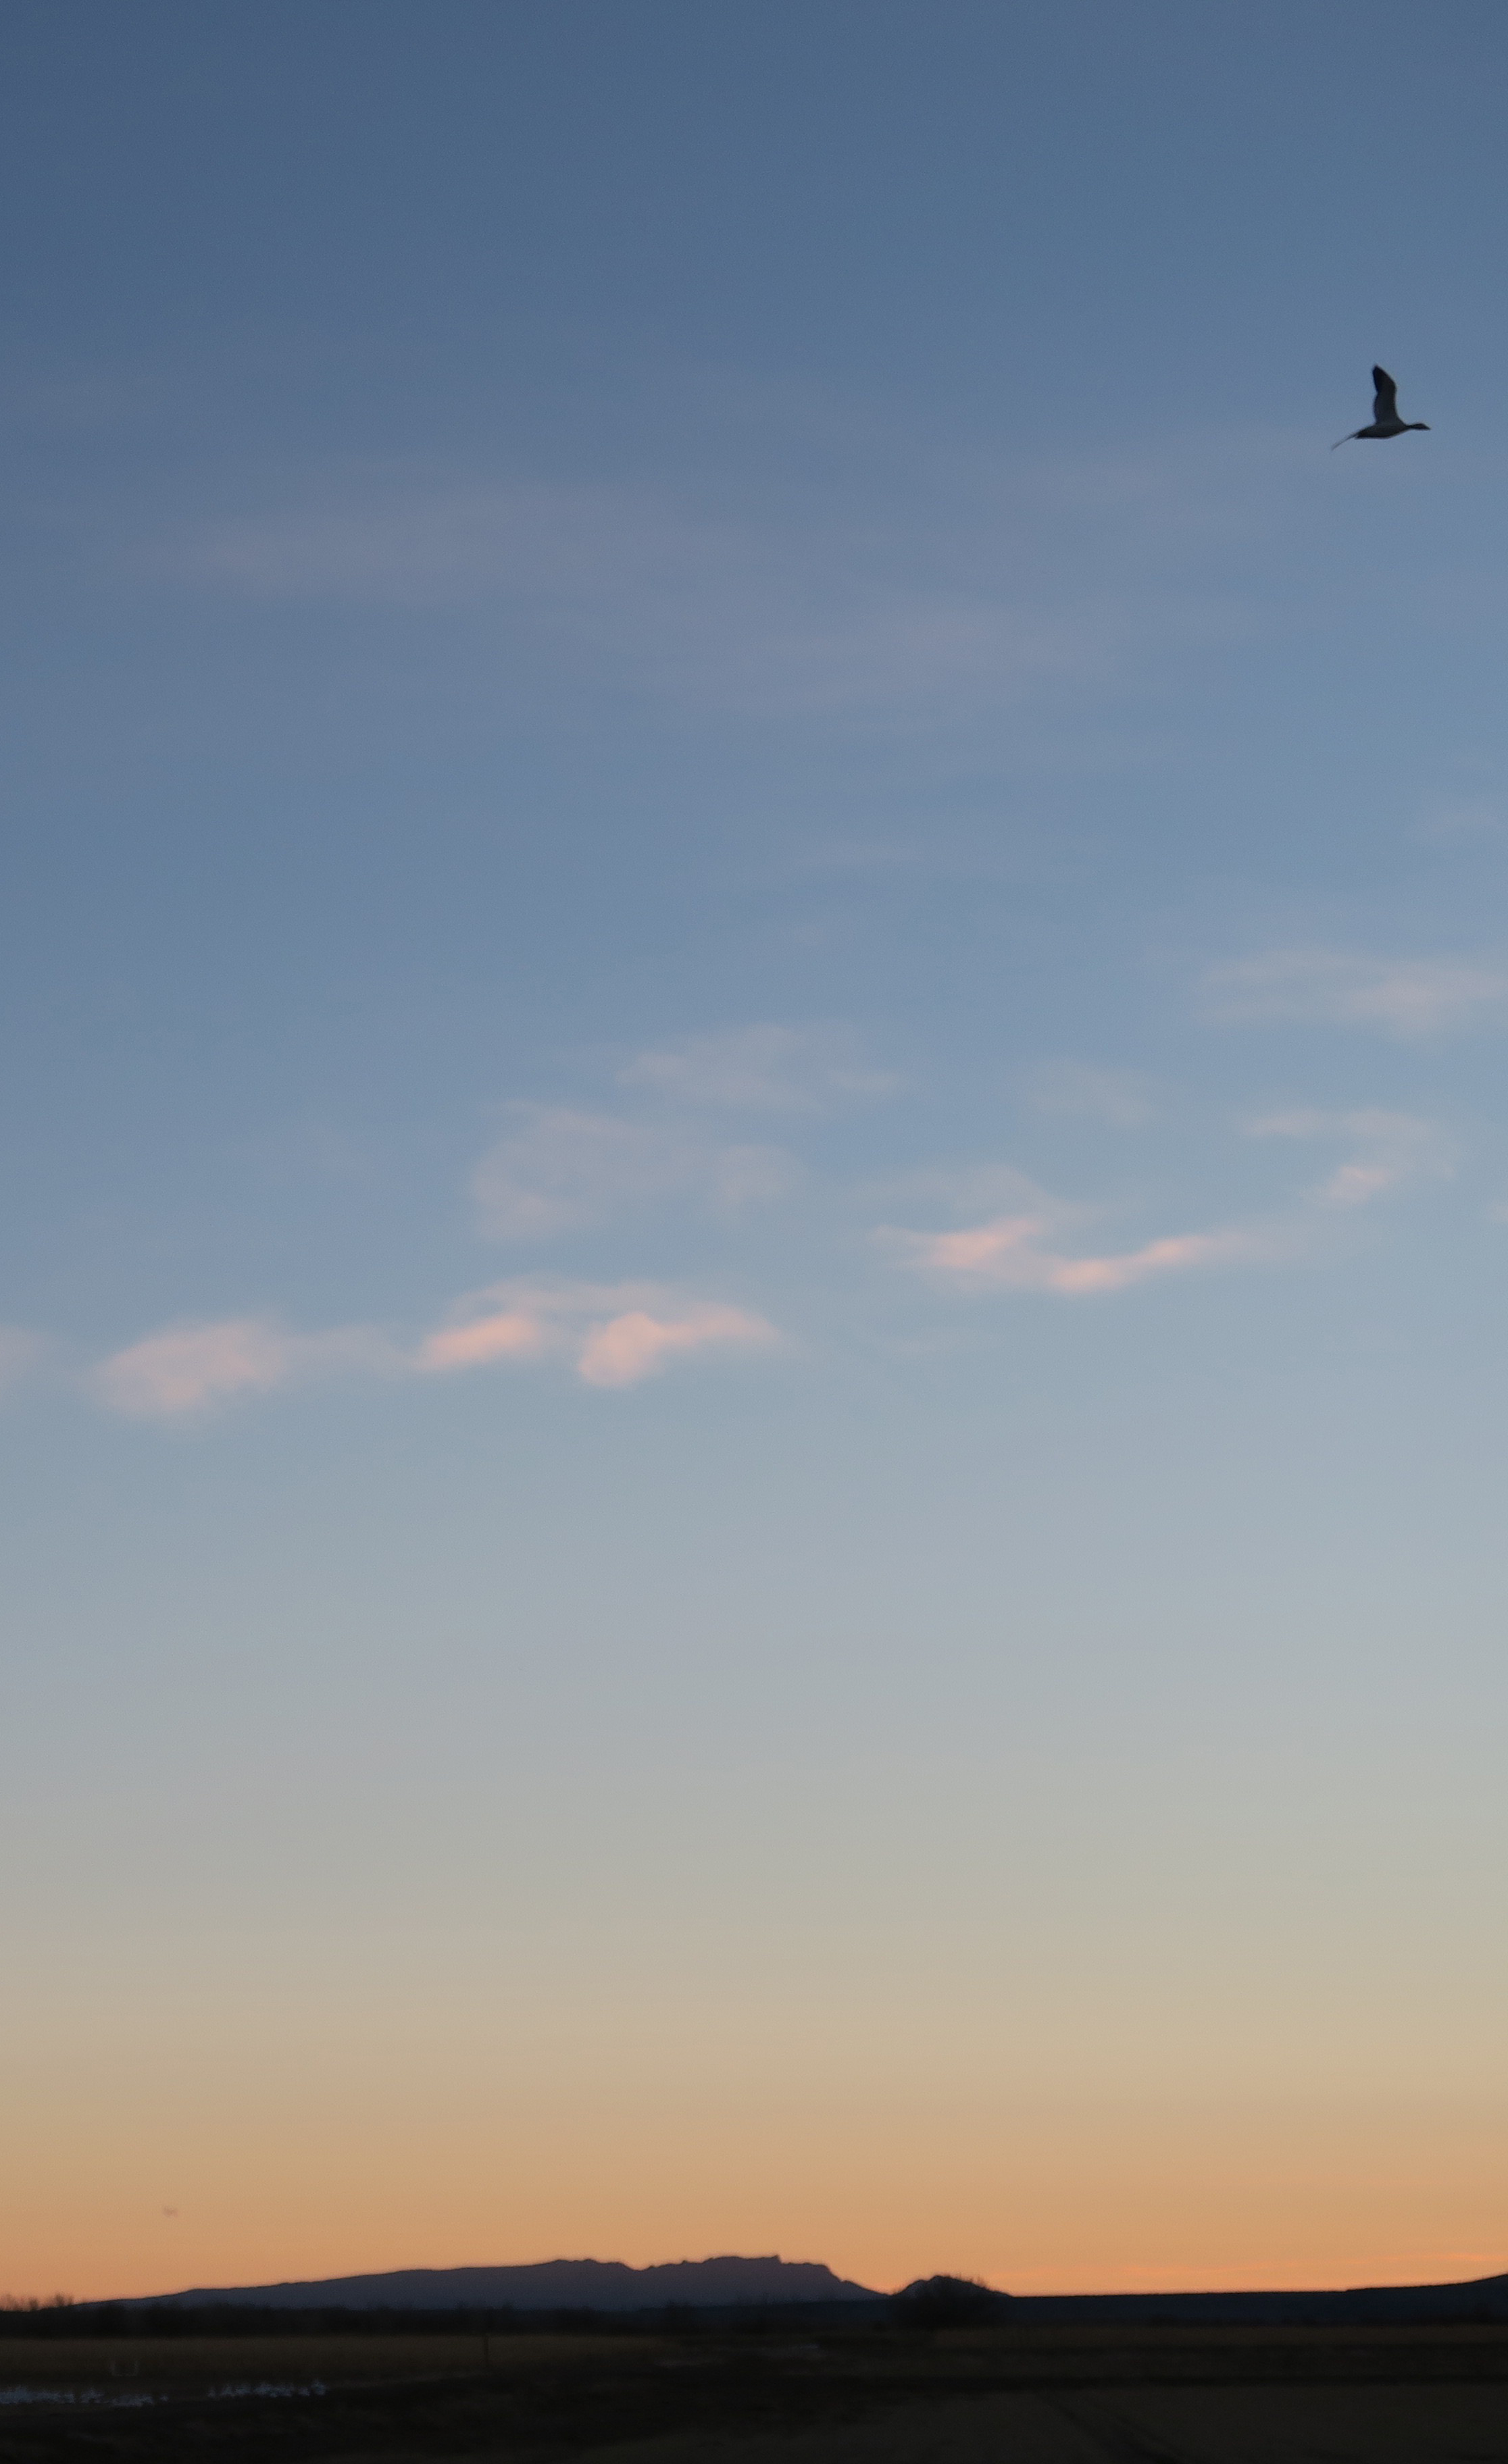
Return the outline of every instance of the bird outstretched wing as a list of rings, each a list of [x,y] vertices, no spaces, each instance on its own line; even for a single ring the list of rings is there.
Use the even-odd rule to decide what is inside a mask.
[[[1397,417],[1396,401],[1397,389],[1396,383],[1386,370],[1376,365],[1372,371],[1375,390],[1374,405],[1374,420],[1385,421]]]

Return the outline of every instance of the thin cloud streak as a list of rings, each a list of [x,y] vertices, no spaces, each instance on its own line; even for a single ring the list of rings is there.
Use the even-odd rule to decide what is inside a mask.
[[[401,1355],[376,1329],[356,1326],[309,1335],[289,1331],[273,1316],[180,1323],[119,1351],[96,1369],[90,1381],[99,1399],[112,1412],[127,1418],[166,1420],[198,1417],[232,1400],[318,1376],[352,1372],[380,1373],[401,1366]]]
[[[1454,1171],[1454,1143],[1434,1124],[1413,1115],[1373,1108],[1342,1112],[1299,1109],[1267,1115],[1248,1124],[1247,1134],[1254,1138],[1336,1139],[1351,1143],[1356,1152],[1310,1194],[1315,1203],[1330,1208],[1356,1209],[1428,1178],[1449,1178]]]
[[[782,1340],[770,1321],[736,1305],[689,1299],[661,1285],[520,1281],[489,1287],[458,1304],[451,1319],[409,1348],[370,1326],[339,1328],[307,1334],[290,1331],[272,1315],[194,1322],[166,1328],[109,1356],[85,1380],[101,1406],[122,1418],[167,1423],[201,1420],[233,1403],[320,1378],[342,1376],[427,1377],[554,1357],[569,1362],[582,1381],[597,1388],[626,1388],[659,1375],[676,1358],[772,1349]]]
[[[1049,1217],[1018,1214],[951,1233],[917,1233],[886,1227],[876,1236],[910,1266],[931,1280],[966,1291],[1043,1291],[1073,1299],[1119,1291],[1156,1277],[1230,1264],[1252,1263],[1274,1253],[1271,1241],[1259,1233],[1239,1228],[1163,1237],[1128,1252],[1075,1258],[1046,1245],[1054,1228]]]
[[[522,1278],[489,1287],[457,1307],[454,1323],[426,1337],[412,1362],[424,1374],[449,1373],[501,1361],[555,1354],[570,1357],[581,1379],[595,1386],[627,1386],[660,1373],[674,1357],[696,1353],[766,1349],[780,1343],[778,1331],[766,1318],[734,1305],[689,1300],[661,1285],[633,1283],[611,1285]]]
[[[1075,1257],[1060,1245],[1064,1232],[1085,1210],[1061,1203],[1009,1170],[994,1177],[998,1189],[1009,1192],[1009,1210],[955,1231],[928,1232],[882,1227],[875,1237],[907,1266],[936,1283],[964,1292],[1039,1291],[1073,1298],[1118,1292],[1155,1278],[1224,1266],[1280,1263],[1315,1253],[1326,1241],[1320,1226],[1325,1213],[1355,1211],[1428,1178],[1449,1177],[1454,1166],[1453,1144],[1436,1125],[1413,1115],[1373,1108],[1341,1112],[1299,1107],[1262,1116],[1245,1125],[1250,1138],[1348,1142],[1354,1152],[1302,1199],[1257,1222],[1160,1237],[1128,1251]]]
[[[462,1296],[440,1323],[407,1341],[369,1324],[299,1333],[268,1312],[159,1328],[94,1367],[83,1381],[104,1409],[129,1419],[189,1423],[238,1401],[329,1377],[442,1378],[482,1370],[558,1362],[589,1387],[631,1388],[680,1360],[766,1351],[784,1340],[766,1316],[655,1282],[601,1283],[538,1274],[507,1278]],[[895,1082],[859,1067],[853,1039],[842,1030],[764,1026],[683,1040],[641,1054],[619,1072],[626,1084],[660,1094],[676,1110],[658,1121],[527,1103],[512,1107],[518,1128],[478,1165],[474,1186],[488,1230],[501,1238],[547,1239],[672,1197],[722,1212],[784,1194],[796,1167],[783,1148],[723,1145],[684,1125],[685,1110],[772,1110],[819,1117],[838,1103],[887,1090]],[[952,1213],[955,1229],[879,1228],[873,1238],[909,1271],[957,1293],[1037,1292],[1071,1300],[1114,1294],[1173,1276],[1318,1255],[1333,1239],[1323,1222],[1454,1170],[1454,1144],[1438,1125],[1402,1111],[1286,1107],[1244,1123],[1248,1138],[1342,1147],[1342,1160],[1305,1194],[1265,1219],[1162,1235],[1122,1250],[1080,1250],[1091,1209],[1059,1200],[1010,1166],[912,1173],[889,1197]],[[1143,1118],[1142,1082],[1131,1073],[1059,1064],[1041,1082],[1047,1102],[1127,1129]],[[36,1338],[0,1332],[0,1378],[35,1359]]]
[[[840,1025],[765,1023],[686,1038],[642,1051],[622,1063],[615,1074],[631,1111],[518,1101],[506,1108],[514,1127],[477,1165],[472,1184],[485,1231],[497,1239],[535,1241],[558,1237],[676,1199],[725,1216],[782,1199],[800,1177],[796,1158],[782,1145],[719,1142],[708,1131],[707,1114],[738,1112],[817,1119],[842,1107],[889,1095],[900,1083],[895,1075],[866,1067],[857,1036]]]
[[[424,1371],[444,1373],[487,1365],[500,1360],[532,1358],[548,1349],[548,1332],[540,1316],[510,1308],[440,1330],[426,1338],[417,1353],[415,1366]]]
[[[851,538],[836,524],[826,541],[745,513],[710,510],[669,489],[520,480],[441,491],[416,486],[405,473],[366,478],[336,473],[326,499],[267,513],[213,517],[160,546],[147,560],[166,579],[274,602],[330,602],[421,610],[489,603],[575,655],[626,666],[650,692],[722,706],[823,714],[932,704],[987,706],[998,698],[1111,669],[1137,639],[1131,607],[1006,603],[996,579],[950,570],[949,544],[898,536],[877,556],[870,529]]]
[[[1425,1039],[1500,1022],[1508,1012],[1508,973],[1488,963],[1461,958],[1391,959],[1320,949],[1276,950],[1209,969],[1202,980],[1212,1016],[1226,1023],[1316,1023],[1371,1028],[1403,1040]]]
[[[239,1394],[270,1391],[287,1379],[291,1356],[288,1339],[272,1320],[239,1319],[181,1326],[144,1339],[121,1351],[98,1369],[94,1381],[100,1397],[111,1410],[129,1418],[165,1419],[198,1414]]]
[[[497,1239],[535,1241],[576,1231],[675,1198],[688,1197],[716,1212],[730,1212],[781,1198],[796,1177],[795,1160],[776,1146],[716,1145],[676,1129],[584,1110],[520,1103],[509,1108],[520,1126],[480,1159],[472,1183],[484,1230]]]
[[[120,554],[171,586],[268,602],[429,611],[462,610],[515,633],[547,668],[613,671],[648,694],[701,708],[898,726],[994,720],[1002,710],[1124,683],[1151,664],[1252,630],[1252,611],[1210,579],[1210,547],[1259,528],[1275,479],[1288,480],[1293,445],[1246,433],[1225,437],[1211,452],[1186,437],[1161,453],[962,455],[942,439],[921,501],[887,480],[883,518],[843,492],[794,505],[783,485],[761,480],[739,439],[736,485],[699,486],[684,473],[629,481],[480,467],[460,479],[413,463],[347,461],[266,475],[259,503],[219,508],[122,544]],[[853,403],[842,421],[847,446],[873,406]],[[891,440],[908,470],[916,464],[915,429]]]
[[[846,1027],[765,1024],[690,1038],[639,1054],[617,1072],[620,1085],[650,1090],[689,1107],[819,1113],[845,1103],[893,1094],[901,1083],[896,1075],[863,1067],[857,1037]]]
[[[676,1355],[705,1350],[764,1348],[777,1341],[775,1330],[765,1320],[738,1308],[705,1305],[667,1320],[639,1308],[622,1313],[588,1334],[578,1358],[578,1374],[586,1382],[602,1387],[627,1386],[660,1373]]]

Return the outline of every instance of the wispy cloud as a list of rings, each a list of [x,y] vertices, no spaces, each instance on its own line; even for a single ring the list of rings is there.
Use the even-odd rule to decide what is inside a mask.
[[[877,1237],[906,1264],[934,1282],[965,1291],[1041,1291],[1066,1297],[1084,1297],[1119,1291],[1153,1278],[1221,1265],[1255,1262],[1275,1252],[1273,1237],[1242,1228],[1167,1236],[1124,1252],[1074,1257],[1049,1245],[1054,1230],[1050,1217],[1015,1214],[954,1232],[925,1233],[884,1228]]]
[[[1330,1240],[1322,1229],[1323,1215],[1356,1210],[1426,1179],[1450,1177],[1455,1160],[1453,1141],[1437,1125],[1410,1114],[1376,1109],[1337,1111],[1297,1107],[1261,1116],[1244,1125],[1249,1137],[1335,1143],[1350,1151],[1318,1186],[1259,1221],[1160,1237],[1125,1250],[1079,1254],[1068,1243],[1089,1210],[1064,1203],[1010,1170],[933,1177],[939,1197],[960,1207],[995,1188],[997,1211],[958,1230],[925,1231],[882,1227],[876,1237],[898,1262],[941,1287],[964,1292],[1039,1291],[1069,1298],[1118,1292],[1153,1279],[1218,1267],[1273,1264],[1319,1254]]]
[[[110,1409],[128,1417],[169,1418],[195,1414],[239,1394],[265,1392],[280,1384],[288,1374],[289,1341],[279,1327],[271,1320],[236,1319],[180,1326],[143,1339],[114,1354],[96,1373],[94,1385]]]
[[[545,1312],[538,1307],[488,1306],[500,1298],[496,1290],[479,1295],[479,1314],[464,1314],[424,1339],[415,1356],[415,1366],[422,1371],[445,1373],[535,1357],[549,1350],[552,1331]]]
[[[755,512],[714,509],[673,488],[518,479],[436,491],[398,472],[333,474],[304,503],[205,520],[156,551],[156,567],[185,581],[277,601],[328,601],[421,608],[488,602],[528,623],[532,638],[624,665],[652,690],[738,706],[821,712],[946,702],[977,703],[1098,669],[1134,639],[1127,611],[1007,600],[997,579],[952,570],[935,543],[900,535],[880,544],[872,523],[849,537],[834,523],[819,542],[806,526]]]
[[[485,1228],[496,1237],[529,1241],[552,1238],[677,1199],[723,1215],[783,1197],[798,1177],[797,1159],[781,1145],[724,1141],[714,1135],[707,1116],[721,1112],[818,1119],[841,1106],[890,1093],[899,1081],[868,1066],[854,1031],[836,1024],[794,1025],[769,1023],[677,1040],[635,1054],[618,1066],[619,1110],[516,1101],[507,1108],[514,1127],[477,1165],[472,1182]]]
[[[856,1035],[842,1026],[767,1023],[689,1038],[638,1054],[619,1070],[620,1085],[647,1089],[689,1107],[818,1114],[839,1104],[891,1094],[900,1083],[896,1076],[865,1066]]]
[[[1279,1021],[1331,1023],[1375,1029],[1402,1039],[1423,1039],[1497,1022],[1508,1015],[1508,970],[1483,961],[1454,957],[1394,959],[1320,949],[1277,950],[1208,970],[1203,984],[1214,1016],[1230,1022]]]
[[[1349,1144],[1354,1152],[1311,1194],[1318,1202],[1330,1208],[1358,1208],[1428,1178],[1449,1178],[1454,1168],[1454,1142],[1437,1125],[1413,1115],[1372,1108],[1341,1112],[1298,1108],[1263,1116],[1248,1124],[1248,1134],[1256,1138],[1281,1138],[1307,1141],[1334,1140]]]
[[[554,486],[526,480],[436,489],[396,470],[332,473],[279,508],[206,518],[161,551],[162,563],[186,579],[214,583],[258,598],[425,606],[517,593],[566,603],[616,586],[645,589],[714,554],[718,533],[654,492],[588,484]]]
[[[126,552],[172,584],[275,601],[428,611],[460,607],[507,631],[542,671],[605,670],[637,689],[697,707],[848,719],[885,730],[980,720],[993,730],[1003,709],[1080,693],[1252,627],[1252,611],[1210,572],[1216,538],[1257,528],[1271,495],[1252,481],[1260,440],[1229,440],[1212,464],[1185,439],[1159,454],[966,454],[940,436],[919,491],[915,425],[879,443],[872,403],[851,402],[835,429],[831,402],[820,412],[824,447],[841,430],[849,482],[793,494],[790,474],[812,443],[811,406],[765,404],[757,422],[765,451],[752,454],[744,407],[722,465],[645,464],[641,477],[573,476],[554,454],[548,472],[354,459],[266,474],[254,496],[193,516]],[[876,454],[866,485],[854,456],[861,430]],[[795,418],[796,434],[770,453],[780,421]]]
[[[520,1103],[509,1108],[519,1126],[481,1159],[472,1179],[484,1228],[497,1238],[533,1241],[586,1227],[672,1198],[687,1197],[716,1211],[734,1211],[781,1197],[796,1176],[795,1161],[782,1150],[768,1145],[715,1144],[677,1129],[585,1110]]]
[[[657,1315],[648,1309],[630,1309],[590,1331],[578,1357],[578,1373],[586,1382],[600,1386],[627,1386],[660,1373],[676,1355],[710,1350],[765,1348],[779,1339],[768,1322],[749,1311],[729,1306],[701,1305],[677,1315]]]
[[[122,1417],[164,1422],[201,1420],[219,1408],[322,1376],[433,1376],[549,1358],[568,1363],[583,1381],[596,1387],[629,1387],[659,1374],[676,1358],[769,1349],[781,1340],[770,1321],[742,1307],[687,1296],[667,1286],[639,1283],[613,1285],[523,1279],[489,1287],[459,1301],[445,1322],[413,1344],[404,1344],[377,1328],[354,1326],[306,1333],[290,1331],[273,1316],[246,1317],[169,1326],[117,1353],[94,1369],[87,1381],[100,1403]]]
[[[664,1286],[637,1283],[604,1285],[573,1281],[521,1278],[492,1286],[458,1304],[451,1322],[427,1337],[414,1356],[414,1367],[428,1374],[445,1374],[508,1360],[553,1354],[567,1356],[587,1384],[625,1387],[660,1373],[676,1356],[698,1353],[768,1348],[781,1338],[765,1318],[735,1305],[690,1299]]]
[[[270,1391],[299,1380],[349,1371],[389,1371],[401,1365],[401,1356],[388,1339],[372,1328],[352,1327],[305,1335],[286,1329],[273,1316],[183,1323],[165,1329],[113,1354],[93,1372],[93,1388],[108,1409],[129,1418],[167,1419],[196,1417],[235,1398]]]
[[[1043,1115],[1095,1119],[1120,1130],[1143,1126],[1156,1112],[1150,1082],[1142,1073],[1129,1069],[1097,1067],[1067,1060],[1045,1063],[1025,1074],[1023,1089],[1032,1108]]]

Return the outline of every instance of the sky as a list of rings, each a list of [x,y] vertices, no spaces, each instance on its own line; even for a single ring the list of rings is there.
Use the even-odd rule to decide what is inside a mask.
[[[3,1144],[0,2293],[89,2298],[408,2266],[781,2253],[878,2286],[946,2269],[1021,2291],[1439,2280],[1508,2268],[1508,1981],[1502,1961],[1508,1128],[1505,14],[1475,0],[11,0],[0,29]],[[1369,418],[1374,360],[1430,433],[1328,449]]]

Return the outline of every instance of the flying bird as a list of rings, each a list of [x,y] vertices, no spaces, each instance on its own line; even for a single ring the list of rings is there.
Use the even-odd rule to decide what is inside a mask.
[[[1396,382],[1384,368],[1374,365],[1372,372],[1374,386],[1373,423],[1340,439],[1331,450],[1337,450],[1340,443],[1349,441],[1391,438],[1412,429],[1428,430],[1428,423],[1406,423],[1398,417]]]

